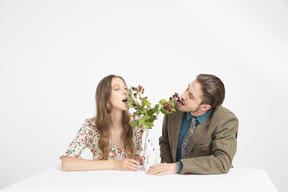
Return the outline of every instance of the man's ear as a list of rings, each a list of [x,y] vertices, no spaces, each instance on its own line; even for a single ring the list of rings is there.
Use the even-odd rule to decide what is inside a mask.
[[[202,104],[202,106],[201,106],[203,110],[208,111],[210,108],[211,110],[211,105],[207,104]]]

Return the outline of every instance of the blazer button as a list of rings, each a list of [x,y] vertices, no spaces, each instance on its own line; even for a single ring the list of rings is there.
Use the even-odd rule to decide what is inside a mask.
[[[206,149],[204,147],[201,149],[203,153],[204,151],[205,153]]]

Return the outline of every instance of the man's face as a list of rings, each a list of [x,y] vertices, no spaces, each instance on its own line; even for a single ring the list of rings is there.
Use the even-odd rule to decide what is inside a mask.
[[[188,87],[181,96],[181,101],[179,102],[178,107],[179,111],[188,112],[195,116],[199,116],[203,114],[210,109],[209,105],[203,105],[201,104],[202,100],[202,97],[203,93],[202,88],[200,84],[197,80],[194,80],[193,82],[188,85]],[[206,108],[208,107],[209,109]]]

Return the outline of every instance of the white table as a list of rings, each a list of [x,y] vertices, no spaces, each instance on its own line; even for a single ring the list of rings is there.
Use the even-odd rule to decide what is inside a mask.
[[[97,171],[75,172],[63,172],[57,168],[52,168],[3,189],[1,192],[16,191],[35,191],[39,192],[46,191],[75,191],[79,192],[94,191],[106,191],[132,191],[136,192],[143,191],[148,192],[155,191],[162,192],[171,191],[175,192],[182,191],[207,191],[211,192],[220,191],[222,192],[227,191],[231,192],[240,191],[238,192],[257,191],[261,192],[266,191],[272,192],[278,191],[264,170],[258,169],[242,169],[232,168],[228,174],[218,175],[182,175],[152,176],[146,175],[144,171],[133,172],[119,171]]]

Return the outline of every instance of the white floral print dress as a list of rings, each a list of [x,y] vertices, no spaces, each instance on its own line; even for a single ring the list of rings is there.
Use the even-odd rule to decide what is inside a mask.
[[[101,151],[99,147],[98,146],[98,140],[100,136],[100,132],[96,129],[95,124],[95,120],[94,118],[90,118],[85,120],[85,122],[80,129],[65,153],[65,154],[60,157],[61,161],[64,157],[74,157],[81,158],[81,154],[83,150],[87,147],[89,148],[92,153],[93,157],[93,160],[97,160],[101,158]],[[117,160],[122,159],[127,157],[127,154],[125,149],[121,150],[118,148],[110,141],[110,151],[108,156],[108,160]],[[140,155],[140,154],[142,150],[142,139],[143,131],[144,130],[140,129],[133,128],[133,139],[135,147],[135,155]]]

